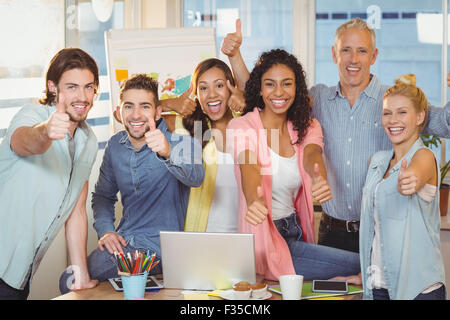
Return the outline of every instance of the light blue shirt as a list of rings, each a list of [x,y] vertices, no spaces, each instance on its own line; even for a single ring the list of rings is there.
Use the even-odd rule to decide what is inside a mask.
[[[24,289],[28,278],[34,274],[50,244],[70,215],[85,183],[88,179],[97,154],[97,140],[91,128],[84,122],[76,129],[74,139],[74,160],[72,161],[69,151],[69,139],[55,140],[44,154],[21,157],[11,150],[10,146],[11,136],[16,129],[23,126],[32,126],[46,121],[55,110],[54,106],[30,105],[24,107],[13,117],[5,137],[0,146],[0,242],[2,246],[0,264],[0,278],[13,288]]]
[[[410,196],[401,195],[397,190],[399,169],[401,165],[401,159],[389,172],[389,176],[383,181],[383,177],[393,156],[393,150],[388,151],[380,151],[374,155],[370,164],[363,192],[360,229],[360,255],[362,279],[365,299],[372,299],[371,277],[377,276],[377,272],[382,270],[387,288],[391,299],[413,299],[423,291],[432,285],[439,282],[445,283],[443,260],[440,251],[440,230],[439,191],[437,187],[435,198],[430,202],[425,201],[416,193]],[[382,266],[372,266],[371,261],[371,252],[374,235],[374,199],[376,199],[377,216],[379,221],[380,245]],[[420,137],[402,159],[407,159],[408,165],[418,149],[425,148]]]
[[[332,199],[322,204],[324,211],[330,216],[343,220],[360,220],[361,192],[367,172],[370,157],[377,151],[392,149],[392,145],[381,124],[382,110],[382,99],[385,92],[389,87],[380,83],[376,76],[372,75],[370,83],[360,95],[352,108],[346,98],[342,96],[340,84],[331,88],[320,83],[310,89],[310,94],[314,99],[312,114],[321,124],[324,142],[325,163],[328,181],[333,195]],[[427,127],[423,132],[446,138],[450,138],[450,103],[443,108],[429,107]]]

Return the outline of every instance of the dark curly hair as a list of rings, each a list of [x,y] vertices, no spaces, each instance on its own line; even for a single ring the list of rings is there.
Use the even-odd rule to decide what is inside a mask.
[[[218,59],[214,58],[210,58],[202,61],[198,64],[193,73],[191,82],[193,83],[193,92],[197,94],[198,82],[200,77],[207,71],[215,67],[223,71],[227,80],[229,80],[232,86],[235,86],[235,81],[233,77],[232,73],[230,69],[226,63]],[[196,104],[196,108],[194,112],[190,115],[183,118],[182,122],[185,129],[189,132],[192,137],[194,137],[194,129],[196,121],[201,121],[202,127],[202,136],[209,129],[207,122],[209,118],[205,113],[204,115],[197,97],[195,100]],[[208,143],[211,137],[204,136],[201,142],[203,147]]]
[[[276,49],[262,53],[254,68],[250,74],[250,77],[245,86],[245,98],[246,106],[242,114],[250,113],[256,107],[264,109],[265,105],[260,94],[261,90],[261,81],[264,74],[273,66],[278,64],[282,64],[287,66],[294,72],[295,76],[296,93],[294,101],[287,113],[287,120],[292,122],[294,128],[298,133],[298,139],[295,144],[300,143],[306,134],[308,128],[311,123],[311,114],[310,99],[307,88],[304,71],[301,65],[298,61],[296,57],[281,49]]]

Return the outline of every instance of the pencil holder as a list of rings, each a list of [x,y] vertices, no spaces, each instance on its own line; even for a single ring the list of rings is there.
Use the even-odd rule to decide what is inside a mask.
[[[127,300],[140,299],[144,298],[147,278],[148,273],[146,271],[145,273],[136,275],[125,276],[123,275],[121,276],[124,294],[125,299]]]

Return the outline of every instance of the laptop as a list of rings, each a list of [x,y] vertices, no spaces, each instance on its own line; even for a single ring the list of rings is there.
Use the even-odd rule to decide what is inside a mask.
[[[163,273],[164,288],[170,288],[198,290],[230,289],[235,282],[244,281],[251,283],[256,283],[254,244],[254,234],[227,233],[185,232],[176,232],[160,231],[161,259]]]

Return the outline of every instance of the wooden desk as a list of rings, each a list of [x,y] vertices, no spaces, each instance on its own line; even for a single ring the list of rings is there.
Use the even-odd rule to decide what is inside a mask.
[[[99,284],[96,288],[73,292],[68,293],[55,298],[54,300],[123,300],[124,298],[123,292],[118,292],[113,289],[108,280]],[[185,295],[181,293],[187,290],[173,289],[162,289],[158,292],[145,292],[145,299],[158,300],[204,300],[194,298],[190,295]],[[358,300],[362,298],[362,293],[343,296],[345,300]],[[282,300],[282,295],[272,292],[272,296],[269,300]],[[201,297],[208,300],[224,300],[221,298],[212,296],[202,295]],[[269,285],[278,285],[278,282],[272,281],[263,281]]]

